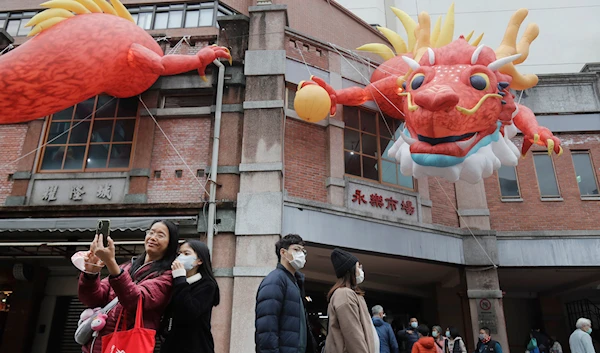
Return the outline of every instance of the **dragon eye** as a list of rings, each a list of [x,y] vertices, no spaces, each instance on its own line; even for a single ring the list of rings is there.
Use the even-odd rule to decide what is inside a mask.
[[[419,88],[423,83],[425,78],[424,74],[416,74],[413,78],[410,85],[413,90],[415,90]]]
[[[487,75],[483,73],[476,73],[470,77],[470,83],[472,87],[478,90],[484,90],[488,88],[490,84],[489,79]]]

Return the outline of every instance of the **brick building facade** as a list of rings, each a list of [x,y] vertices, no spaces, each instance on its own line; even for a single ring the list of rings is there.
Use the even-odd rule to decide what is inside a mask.
[[[255,1],[183,2],[152,1],[124,1],[138,22],[160,42],[165,52],[191,55],[210,43],[230,47],[234,64],[226,69],[217,171],[211,170],[218,69],[211,65],[206,84],[194,73],[162,78],[138,100],[120,100],[108,116],[100,102],[111,108],[110,96],[79,103],[74,110],[24,124],[0,126],[0,203],[0,290],[11,306],[0,311],[0,332],[14,340],[0,340],[0,350],[29,352],[78,351],[71,339],[73,321],[59,313],[78,314],[75,274],[67,258],[90,242],[97,218],[111,218],[121,261],[141,251],[142,230],[155,218],[178,220],[183,237],[207,239],[208,175],[218,173],[213,265],[221,291],[221,304],[212,311],[216,352],[253,352],[254,299],[259,282],[275,265],[273,245],[281,234],[299,233],[308,241],[307,288],[311,301],[306,305],[315,324],[326,327],[324,293],[334,280],[328,252],[337,245],[355,252],[365,267],[368,305],[382,304],[399,329],[413,315],[425,323],[459,327],[471,349],[480,325],[490,326],[507,351],[523,349],[531,325],[541,325],[565,344],[573,315],[588,315],[568,309],[573,301],[590,308],[600,296],[595,293],[600,263],[592,250],[600,244],[598,180],[600,176],[600,77],[597,65],[590,64],[579,73],[542,76],[538,87],[517,94],[563,142],[564,154],[560,157],[529,153],[515,169],[505,167],[480,184],[451,183],[435,178],[412,179],[398,174],[398,164],[385,158],[400,122],[381,116],[372,102],[358,108],[338,107],[338,114],[314,125],[298,119],[292,104],[297,84],[315,74],[337,89],[364,85],[377,62],[375,57],[357,55],[352,49],[369,42],[384,42],[382,35],[331,0],[283,1],[257,5]],[[35,1],[5,1],[0,7],[0,29],[18,45],[25,41],[20,24],[38,6]],[[87,143],[51,138],[75,125],[81,111],[90,117]],[[122,113],[118,106],[137,106],[135,114]],[[352,202],[360,194],[365,202]]]

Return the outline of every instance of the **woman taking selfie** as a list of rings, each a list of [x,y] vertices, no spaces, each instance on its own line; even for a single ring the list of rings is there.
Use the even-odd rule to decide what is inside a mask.
[[[94,338],[82,347],[84,353],[100,353],[102,349],[101,337],[114,331],[118,317],[124,308],[128,314],[128,328],[133,324],[138,301],[141,296],[143,303],[143,311],[144,327],[150,329],[157,329],[161,316],[168,303],[171,293],[172,280],[171,273],[171,265],[177,256],[178,238],[178,227],[170,221],[161,220],[153,222],[151,229],[147,231],[144,243],[144,253],[119,267],[115,258],[115,248],[113,240],[109,237],[105,246],[101,233],[96,235],[85,260],[85,271],[80,276],[78,289],[80,301],[89,308],[104,307],[116,297],[118,297],[118,304],[108,312],[105,326],[99,333],[98,337]],[[107,268],[110,277],[100,280],[100,272],[103,267]]]
[[[206,244],[198,240],[188,240],[180,246],[179,255],[172,265],[173,287],[172,299],[167,309],[163,323],[166,327],[162,330],[165,337],[161,349],[161,353],[214,353],[214,344],[211,332],[211,318],[212,308],[218,305],[220,300],[219,288],[213,274],[209,250]]]
[[[338,280],[328,293],[328,303],[329,329],[325,346],[325,352],[330,353],[379,353],[379,339],[364,298],[364,292],[357,286],[364,281],[364,273],[358,259],[353,255],[341,249],[334,249],[331,255],[331,259]]]

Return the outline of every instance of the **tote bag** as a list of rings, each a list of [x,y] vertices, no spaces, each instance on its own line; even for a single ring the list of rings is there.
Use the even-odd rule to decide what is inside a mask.
[[[142,307],[142,299],[140,296],[137,306],[134,329],[126,330],[126,318],[123,322],[122,331],[118,331],[119,324],[124,315],[124,311],[121,312],[117,321],[114,332],[102,337],[102,353],[151,353],[154,351],[155,343],[155,337],[156,331],[154,330],[143,328]]]

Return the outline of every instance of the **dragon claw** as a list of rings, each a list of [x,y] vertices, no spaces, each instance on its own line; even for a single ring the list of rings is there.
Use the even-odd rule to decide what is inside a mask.
[[[206,76],[204,75],[201,76],[201,77],[204,82],[208,82],[208,80]]]
[[[534,134],[534,137],[533,144],[537,144],[538,140],[539,142],[539,136],[540,138],[539,134]]]
[[[554,141],[551,139],[547,139],[548,155],[550,155],[551,157],[554,147]]]

